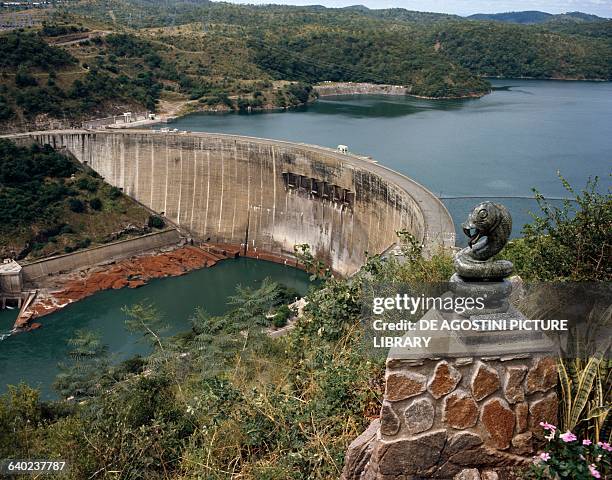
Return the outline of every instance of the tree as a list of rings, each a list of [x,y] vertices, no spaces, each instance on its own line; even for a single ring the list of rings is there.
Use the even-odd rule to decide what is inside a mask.
[[[236,294],[228,298],[228,304],[236,308],[232,312],[232,316],[237,324],[237,328],[241,329],[248,329],[256,325],[265,325],[267,322],[265,316],[273,305],[279,294],[279,285],[268,278],[265,278],[260,287],[256,289],[239,285],[236,288]]]
[[[76,213],[83,213],[85,209],[85,207],[84,203],[80,200],[75,198],[71,198],[68,203],[69,205],[70,210]]]
[[[125,307],[121,310],[127,315],[125,322],[126,327],[130,332],[139,333],[153,345],[163,351],[164,349],[161,339],[161,332],[167,328],[161,316],[156,308],[150,304],[139,303],[130,307]]]
[[[281,305],[276,311],[273,319],[273,323],[276,328],[281,328],[287,325],[288,320],[291,316],[291,311],[287,305]]]
[[[4,96],[0,95],[0,120],[5,120],[9,119],[14,116],[14,112],[10,105],[8,104],[7,100]]]
[[[63,397],[70,397],[81,398],[94,396],[101,387],[101,378],[106,372],[109,366],[108,347],[101,343],[99,333],[79,329],[74,336],[68,340],[68,344],[71,348],[68,354],[71,360],[70,364],[63,362],[59,364],[60,372],[57,376],[53,386]]]
[[[92,209],[97,211],[101,210],[103,205],[102,202],[99,198],[96,197],[90,200],[89,199],[89,204]]]
[[[150,228],[155,228],[160,229],[165,227],[165,223],[163,219],[159,216],[155,215],[150,215],[147,223]]]
[[[37,86],[38,84],[36,78],[27,71],[24,67],[20,67],[17,72],[15,78],[15,84],[19,87]]]

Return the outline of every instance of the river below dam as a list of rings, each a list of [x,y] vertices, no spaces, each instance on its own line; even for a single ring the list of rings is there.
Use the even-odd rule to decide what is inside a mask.
[[[584,187],[589,176],[600,175],[600,188],[609,187],[612,158],[612,82],[592,82],[516,80],[491,80],[495,91],[479,99],[429,100],[400,96],[368,95],[324,97],[312,104],[290,111],[243,114],[193,114],[177,119],[168,126],[182,130],[228,133],[293,141],[332,147],[343,144],[352,152],[369,156],[381,163],[416,180],[442,198],[458,227],[478,200],[491,199],[504,203],[511,211],[514,221],[514,235],[520,234],[521,226],[532,220],[529,211],[537,211],[532,187],[549,197],[566,197],[567,193],[556,175],[559,171],[576,190]],[[463,242],[463,234],[458,231],[458,240]]]
[[[154,305],[161,313],[168,327],[162,334],[171,335],[191,329],[190,320],[198,306],[210,314],[217,315],[227,311],[227,298],[235,293],[235,287],[240,284],[245,287],[257,288],[266,277],[296,290],[301,294],[306,293],[309,284],[308,275],[303,271],[284,265],[242,257],[222,261],[213,267],[200,269],[181,276],[152,280],[145,286],[135,289],[108,290],[94,294],[59,311],[37,320],[44,325],[41,329],[6,337],[0,341],[0,393],[6,391],[7,385],[23,382],[40,389],[42,398],[51,398],[55,396],[51,385],[59,370],[57,364],[68,359],[68,339],[74,336],[76,331],[82,329],[99,332],[103,344],[107,345],[116,362],[138,354],[147,354],[148,346],[140,340],[140,336],[127,331],[124,325],[125,317],[121,307],[141,302]],[[16,317],[16,310],[0,310],[0,333],[9,331]]]

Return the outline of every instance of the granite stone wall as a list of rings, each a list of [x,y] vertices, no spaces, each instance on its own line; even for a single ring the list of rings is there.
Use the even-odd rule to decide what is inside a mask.
[[[556,391],[557,375],[555,359],[537,353],[476,358],[436,359],[387,359],[386,388],[380,418],[350,446],[343,476],[344,480],[408,480],[424,478],[452,479],[473,478],[499,478],[496,470],[528,464],[542,439],[541,421],[556,423],[558,405]]]

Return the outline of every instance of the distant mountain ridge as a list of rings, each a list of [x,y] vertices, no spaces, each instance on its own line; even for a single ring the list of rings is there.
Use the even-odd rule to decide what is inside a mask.
[[[516,12],[509,12],[489,14],[480,13],[465,17],[472,20],[488,20],[508,23],[527,24],[539,24],[554,21],[565,21],[588,22],[604,21],[608,19],[599,16],[580,12],[569,12],[562,14],[552,14],[540,11],[520,11]]]

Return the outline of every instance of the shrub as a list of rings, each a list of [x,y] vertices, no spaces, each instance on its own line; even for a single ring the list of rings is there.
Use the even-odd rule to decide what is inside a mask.
[[[586,480],[596,478],[608,478],[612,474],[610,453],[612,448],[608,443],[591,441],[590,439],[580,439],[570,431],[561,434],[556,426],[543,422],[541,426],[548,433],[545,437],[548,442],[543,452],[536,458],[530,472],[530,478],[537,479],[563,479],[570,478],[576,480]]]
[[[51,46],[46,43],[37,35],[31,33],[15,32],[11,32],[2,36],[2,42],[0,42],[0,67],[4,68],[24,66],[24,68],[33,66],[38,68],[47,70],[53,67],[57,67],[72,64],[75,60],[69,53],[61,48]]]
[[[155,228],[160,229],[165,227],[165,223],[163,219],[159,216],[155,215],[150,215],[147,223],[150,228]]]
[[[111,187],[108,195],[110,199],[114,200],[120,197],[121,195],[122,194],[120,189],[116,187]]]
[[[36,426],[41,419],[41,410],[39,400],[39,392],[23,384],[16,386],[8,386],[8,392],[0,396],[0,456],[7,457],[14,453],[22,454],[27,450],[30,437],[28,435],[32,428]]]
[[[4,96],[0,95],[0,120],[6,120],[12,117],[13,117],[14,113],[13,109],[12,109],[7,100]]]
[[[279,308],[278,308],[273,319],[273,323],[274,327],[279,328],[286,326],[289,319],[292,313],[287,305],[283,305]]]
[[[83,213],[85,209],[85,207],[84,203],[80,200],[78,199],[72,198],[68,201],[70,210],[76,213]]]
[[[79,27],[75,25],[65,25],[49,24],[43,23],[43,27],[40,32],[41,35],[46,36],[53,37],[65,35],[73,33],[82,32],[86,30],[82,27]]]
[[[91,244],[92,242],[90,238],[86,238],[79,240],[76,244],[76,248],[79,249],[88,248]]]
[[[82,190],[85,190],[91,192],[97,192],[99,185],[95,179],[86,176],[80,178],[75,182],[77,187]]]
[[[549,203],[541,194],[536,191],[536,198],[542,215],[534,215],[534,222],[523,227],[523,238],[511,241],[504,251],[504,255],[513,262],[517,271],[524,279],[545,281],[560,280],[587,281],[608,281],[612,280],[610,237],[612,229],[612,195],[598,192],[598,177],[589,180],[585,189],[577,194],[564,178],[560,177],[564,187],[574,198],[563,202],[562,208]]]
[[[15,84],[19,87],[36,86],[38,83],[34,76],[30,74],[26,69],[20,68],[17,72],[15,78]]]
[[[89,201],[89,205],[92,209],[97,211],[101,210],[103,205],[101,200],[99,198],[95,197]]]

